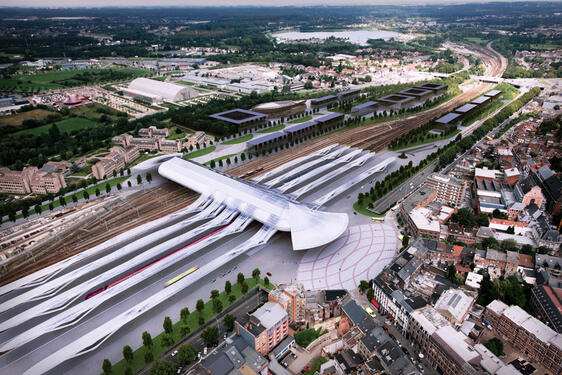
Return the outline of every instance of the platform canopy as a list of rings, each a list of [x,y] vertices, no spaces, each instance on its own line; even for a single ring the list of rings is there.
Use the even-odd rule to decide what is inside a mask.
[[[346,213],[331,213],[318,211],[285,195],[258,184],[238,179],[222,174],[193,162],[177,158],[173,158],[163,163],[158,170],[160,175],[240,212],[245,215],[280,231],[290,232],[294,250],[303,250],[325,245],[340,237],[347,229],[349,219]]]

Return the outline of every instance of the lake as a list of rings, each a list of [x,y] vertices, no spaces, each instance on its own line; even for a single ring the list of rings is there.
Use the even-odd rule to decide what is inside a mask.
[[[311,32],[289,31],[272,34],[278,41],[289,40],[323,39],[322,40],[332,37],[348,40],[353,43],[362,45],[366,45],[369,39],[380,39],[401,38],[405,35],[396,32],[376,30],[350,30],[346,31],[333,31]]]

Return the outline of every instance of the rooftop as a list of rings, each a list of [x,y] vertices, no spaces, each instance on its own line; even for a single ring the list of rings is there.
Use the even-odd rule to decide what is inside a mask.
[[[416,86],[416,88],[419,88],[431,90],[437,90],[446,89],[447,87],[447,85],[445,84],[433,83],[426,83]]]
[[[437,123],[446,124],[452,123],[450,122],[457,120],[461,115],[457,113],[449,113],[434,121]]]
[[[491,100],[490,97],[485,96],[481,96],[473,100],[471,103],[478,104],[482,104],[490,100]]]
[[[387,102],[387,103],[400,104],[408,102],[414,100],[415,98],[410,96],[395,94],[391,94],[378,99],[376,100],[380,101]]]
[[[261,113],[243,109],[234,109],[210,115],[209,117],[219,120],[228,122],[239,125],[248,122],[258,120],[262,120],[267,118],[267,115]]]
[[[502,93],[502,91],[500,90],[492,90],[487,93],[483,95],[490,97],[496,96]]]
[[[279,303],[269,301],[267,302],[253,313],[252,315],[259,320],[262,325],[267,329],[273,328],[277,324],[288,317],[287,313]]]
[[[466,104],[456,109],[455,112],[464,114],[476,108],[478,106],[475,104]]]
[[[307,206],[285,195],[257,184],[231,177],[217,172],[193,162],[175,157],[161,164],[158,170],[160,175],[229,207],[270,227],[280,231],[291,232],[293,249],[298,250],[308,249],[327,244],[338,238],[347,230],[348,220],[347,214],[341,213],[332,213],[313,210]]]
[[[403,90],[399,92],[400,94],[412,96],[423,96],[431,94],[434,91],[430,90],[417,88],[413,87],[415,88],[411,88]]]

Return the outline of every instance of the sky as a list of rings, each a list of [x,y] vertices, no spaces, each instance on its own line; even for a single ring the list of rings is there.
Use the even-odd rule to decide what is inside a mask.
[[[272,0],[268,1],[260,0],[95,0],[91,1],[61,0],[0,0],[0,6],[4,7],[8,6],[23,7],[65,7],[99,7],[112,6],[114,7],[155,6],[163,7],[168,6],[301,6],[324,5],[365,5],[388,4],[392,5],[447,4],[453,4],[481,2],[488,2],[491,0],[473,0],[469,1],[455,0]]]

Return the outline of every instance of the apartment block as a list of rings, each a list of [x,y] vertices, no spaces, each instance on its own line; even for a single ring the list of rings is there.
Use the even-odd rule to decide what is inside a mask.
[[[178,140],[167,140],[164,138],[159,138],[158,141],[158,149],[164,153],[176,153],[181,151],[182,145],[180,141]]]
[[[436,199],[445,202],[449,202],[453,204],[457,207],[461,205],[466,190],[466,186],[463,181],[453,177],[435,173],[427,179],[426,184],[437,192]]]
[[[306,298],[304,288],[301,284],[288,284],[284,285],[280,285],[274,290],[269,293],[268,300],[279,304],[287,311],[289,318],[289,324],[293,323],[304,322],[306,310]]]
[[[147,128],[143,128],[139,129],[138,133],[140,137],[146,138],[161,137],[167,137],[171,134],[170,133],[168,128],[158,128],[154,126],[151,126]]]
[[[236,322],[236,333],[240,336],[247,342],[249,346],[262,355],[266,355],[288,335],[288,326],[289,318],[287,313],[281,305],[275,302],[269,301],[253,313],[242,318]]]
[[[484,316],[494,329],[494,331],[518,349],[533,361],[539,363],[554,374],[558,374],[562,372],[562,334],[558,333],[539,320],[531,316],[525,311],[518,306],[509,306],[498,300],[493,300],[486,308]]]
[[[50,193],[55,194],[59,192],[59,190],[66,187],[66,184],[63,175],[60,173],[52,173],[40,170],[38,170],[32,175],[30,183],[31,189],[34,194],[46,194]]]

